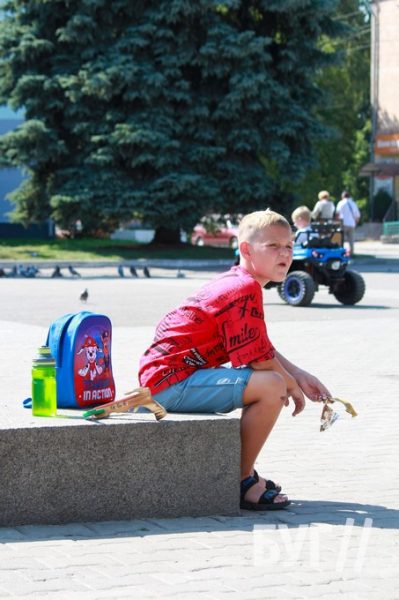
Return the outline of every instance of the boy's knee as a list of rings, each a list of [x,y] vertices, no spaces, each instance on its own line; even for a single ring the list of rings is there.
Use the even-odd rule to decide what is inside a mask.
[[[270,371],[268,372],[264,372],[265,386],[270,390],[272,389],[278,391],[276,392],[282,391],[286,394],[286,385],[284,379],[281,374],[275,371]]]
[[[252,373],[247,385],[246,394],[244,394],[244,404],[256,401],[266,400],[270,402],[272,400],[279,400],[287,395],[287,391],[285,382],[282,376],[277,371],[267,371],[259,370]]]

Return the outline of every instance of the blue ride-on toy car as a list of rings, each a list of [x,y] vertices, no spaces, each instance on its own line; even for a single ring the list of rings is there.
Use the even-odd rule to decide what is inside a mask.
[[[350,257],[350,252],[344,248],[344,234],[339,222],[326,222],[322,223],[314,222],[307,234],[307,240],[303,244],[294,246],[292,265],[284,281],[279,284],[274,283],[266,284],[266,288],[277,286],[278,295],[288,304],[294,306],[306,306],[310,305],[320,285],[328,286],[329,291],[342,305],[354,305],[362,299],[365,292],[365,281],[358,272],[348,269]]]

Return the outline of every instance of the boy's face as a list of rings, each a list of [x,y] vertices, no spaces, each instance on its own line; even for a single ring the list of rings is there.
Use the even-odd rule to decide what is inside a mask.
[[[243,259],[243,265],[248,271],[262,286],[271,281],[280,282],[284,280],[292,262],[293,244],[290,228],[278,225],[266,226],[254,242],[244,242],[241,248],[241,252]]]

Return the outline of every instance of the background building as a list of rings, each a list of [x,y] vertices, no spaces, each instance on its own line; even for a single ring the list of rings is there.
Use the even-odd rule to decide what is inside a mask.
[[[27,229],[20,224],[10,222],[9,213],[13,210],[14,206],[7,198],[8,194],[18,188],[24,177],[21,169],[15,168],[7,168],[5,169],[0,169],[0,239],[9,238],[21,238],[25,237],[34,238],[50,238],[54,236],[54,224],[50,220],[44,226],[32,225]],[[0,111],[0,136],[15,128],[24,121],[21,114],[16,113],[7,108],[1,106]]]
[[[6,214],[12,210],[13,206],[6,198],[7,194],[16,189],[20,184],[23,178],[21,170],[16,168],[0,169],[0,223],[9,223],[9,218]],[[22,117],[7,108],[1,107],[0,110],[0,135],[3,135],[16,127],[23,121]]]
[[[371,162],[363,167],[361,174],[372,178],[371,190],[373,196],[381,189],[386,190],[396,202],[390,211],[392,215],[390,220],[396,220],[398,216],[399,190],[399,37],[399,0],[376,0],[370,4],[372,24],[371,83],[371,99],[373,115],[372,123]]]

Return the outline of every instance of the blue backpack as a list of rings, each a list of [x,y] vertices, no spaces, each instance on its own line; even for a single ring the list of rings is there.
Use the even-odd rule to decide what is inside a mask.
[[[57,396],[57,406],[64,408],[78,407],[85,408],[89,406],[104,404],[115,401],[115,384],[112,372],[111,354],[112,334],[112,327],[110,319],[106,316],[84,311],[74,314],[68,314],[55,320],[49,328],[46,345],[50,347],[53,356],[56,362]]]

